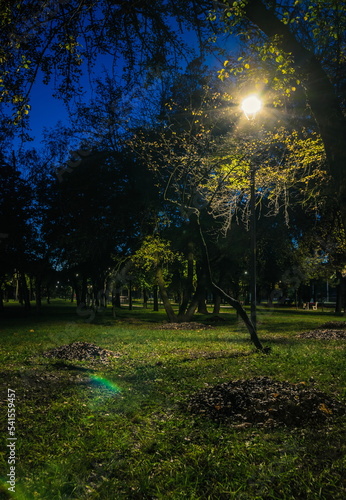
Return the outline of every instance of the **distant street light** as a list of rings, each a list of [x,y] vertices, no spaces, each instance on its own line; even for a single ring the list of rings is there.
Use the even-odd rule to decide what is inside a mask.
[[[255,185],[255,178],[256,166],[252,161],[251,165],[250,178],[250,218],[251,246],[251,262],[250,285],[250,295],[251,321],[256,331],[257,316],[256,312],[257,296],[256,289],[257,273],[256,228],[256,208]],[[255,95],[251,95],[243,100],[241,107],[248,120],[254,119],[256,114],[262,109],[262,101]]]

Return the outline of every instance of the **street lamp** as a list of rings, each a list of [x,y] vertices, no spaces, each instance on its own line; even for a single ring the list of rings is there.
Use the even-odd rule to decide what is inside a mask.
[[[260,99],[255,95],[250,95],[242,101],[241,107],[245,115],[248,119],[253,119],[262,106],[262,103]]]
[[[251,263],[250,286],[250,293],[251,321],[255,330],[256,330],[257,317],[256,310],[257,297],[256,290],[257,263],[256,246],[256,209],[255,186],[255,177],[256,167],[252,161],[251,165],[250,178],[250,221],[251,243]],[[254,119],[257,112],[261,110],[262,104],[261,100],[255,95],[251,95],[242,101],[241,107],[248,120]]]

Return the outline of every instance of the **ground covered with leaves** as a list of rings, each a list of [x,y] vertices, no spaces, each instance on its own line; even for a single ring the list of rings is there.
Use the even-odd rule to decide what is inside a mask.
[[[346,327],[345,322],[331,321],[321,325],[319,328],[302,333],[298,335],[299,338],[310,339],[319,339],[326,340],[330,339],[331,340],[346,339]]]
[[[115,358],[120,356],[120,354],[101,348],[94,344],[89,342],[74,342],[67,345],[63,345],[45,352],[41,355],[48,358],[56,358],[71,361],[99,361],[103,363],[107,363],[111,358]]]
[[[345,415],[345,405],[322,392],[308,387],[304,383],[293,384],[283,381],[277,381],[267,377],[257,377],[250,379],[234,380],[201,390],[193,395],[188,402],[187,407],[190,412],[220,421],[228,421],[237,427],[256,426],[276,427],[281,425],[299,427],[307,425],[322,424],[336,416]]]
[[[346,437],[344,339],[337,338],[300,337],[301,333],[323,330],[345,332],[337,325],[324,323],[333,316],[314,311],[279,311],[262,309],[260,337],[273,348],[269,355],[263,355],[251,345],[246,330],[232,311],[221,320],[204,315],[189,324],[167,324],[164,315],[140,310],[120,311],[117,320],[108,310],[93,323],[84,322],[78,317],[72,322],[74,309],[66,305],[66,313],[21,320],[17,319],[2,323],[0,358],[2,363],[0,423],[6,440],[8,387],[15,392],[17,447],[16,497],[23,499],[118,500],[166,499],[182,498],[220,500],[255,498],[259,500],[303,499],[344,500],[345,496]],[[8,472],[6,443],[0,461],[4,478]],[[12,498],[6,484],[0,484],[0,498]]]
[[[293,384],[283,381],[274,380],[268,377],[256,377],[251,379],[235,380],[206,388],[192,395],[187,404],[187,408],[191,413],[203,416],[218,421],[226,421],[237,428],[254,426],[261,427],[275,427],[279,426],[298,427],[319,425],[324,424],[336,417],[346,414],[346,407],[343,403],[312,387],[307,387],[306,383]],[[313,330],[299,334],[297,338],[308,339],[337,340],[346,339],[346,322],[330,321]]]

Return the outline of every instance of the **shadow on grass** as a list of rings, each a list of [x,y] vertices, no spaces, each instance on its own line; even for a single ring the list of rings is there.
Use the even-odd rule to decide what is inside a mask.
[[[16,391],[18,401],[28,402],[37,405],[46,405],[52,401],[58,400],[61,397],[66,397],[72,395],[80,384],[86,381],[70,376],[63,375],[58,372],[51,373],[31,370],[25,371],[4,371],[0,373],[0,379],[6,380],[6,386]]]
[[[204,352],[197,353],[199,352],[192,353],[188,356],[184,357],[177,362],[187,362],[194,361],[198,359],[212,360],[221,359],[233,359],[243,357],[247,357],[253,355],[254,351],[249,352],[235,352],[231,353],[217,352]]]
[[[49,365],[55,369],[60,370],[75,371],[83,373],[93,373],[98,371],[92,368],[70,364],[60,361],[53,363]]]
[[[299,339],[295,337],[296,338],[291,338],[279,336],[270,336],[264,335],[266,336],[261,336],[260,339],[262,343],[270,346],[271,345],[288,345],[290,346],[297,345]]]
[[[301,316],[302,318],[306,317],[307,318],[319,316],[326,317],[344,317],[343,313],[337,313],[333,310],[327,309],[323,311],[320,309],[316,310],[318,311],[292,308],[272,308],[263,306],[258,310],[264,314],[283,316],[281,315],[290,316]]]

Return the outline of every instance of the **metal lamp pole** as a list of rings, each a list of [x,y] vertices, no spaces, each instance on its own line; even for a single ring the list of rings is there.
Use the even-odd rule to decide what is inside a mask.
[[[257,296],[256,290],[257,272],[257,255],[256,232],[256,209],[255,186],[255,176],[256,170],[255,165],[251,165],[250,190],[250,214],[251,250],[251,259],[250,290],[251,298],[250,296],[251,313],[250,317],[255,330],[256,330],[257,316],[256,312]]]
[[[256,310],[257,300],[256,285],[257,279],[257,255],[256,232],[256,206],[255,183],[256,166],[252,162],[250,172],[250,221],[251,243],[251,262],[250,285],[250,293],[251,321],[255,330],[257,325],[257,314]],[[248,120],[254,119],[255,115],[261,109],[262,104],[258,97],[254,95],[252,95],[243,100],[241,107]]]

